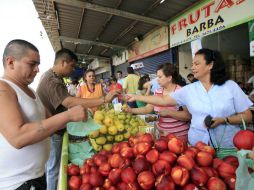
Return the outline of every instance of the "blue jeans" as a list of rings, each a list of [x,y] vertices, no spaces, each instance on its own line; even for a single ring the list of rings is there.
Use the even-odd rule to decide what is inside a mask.
[[[55,134],[50,137],[50,153],[49,158],[46,164],[46,174],[47,186],[47,190],[55,190],[57,189],[58,177],[60,165],[61,155],[62,144],[63,138],[62,136]]]

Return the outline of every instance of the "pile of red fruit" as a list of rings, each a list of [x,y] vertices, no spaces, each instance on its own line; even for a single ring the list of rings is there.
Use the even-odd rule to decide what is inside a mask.
[[[235,172],[238,165],[238,161],[236,157],[232,156],[228,156],[222,160],[215,157],[215,150],[211,147],[199,141],[194,147],[187,147],[185,143],[171,134],[154,141],[150,134],[144,134],[136,137],[130,137],[128,142],[122,142],[114,145],[111,152],[108,152],[103,150],[91,158],[86,160],[81,168],[74,165],[69,165],[68,170],[69,177],[68,185],[71,190],[89,190],[93,189],[100,190],[135,190],[142,189],[147,190],[151,189],[164,190],[171,190],[178,189],[189,190],[200,189],[217,190],[234,189],[236,176]]]

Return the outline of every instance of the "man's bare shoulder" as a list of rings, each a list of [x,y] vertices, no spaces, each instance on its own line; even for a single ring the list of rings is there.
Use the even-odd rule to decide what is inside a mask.
[[[14,90],[10,87],[10,85],[5,82],[0,80],[0,96],[3,96],[12,94],[16,94]]]

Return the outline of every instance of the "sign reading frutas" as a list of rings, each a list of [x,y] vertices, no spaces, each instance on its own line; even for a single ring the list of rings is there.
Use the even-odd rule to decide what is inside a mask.
[[[206,0],[201,3],[195,7],[187,11],[186,12],[170,22],[170,46],[171,48],[200,38],[223,30],[232,27],[249,21],[254,19],[254,10],[253,12],[254,4],[254,0]]]

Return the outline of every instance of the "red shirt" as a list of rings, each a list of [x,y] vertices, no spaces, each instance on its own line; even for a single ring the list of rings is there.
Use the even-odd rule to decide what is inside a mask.
[[[121,94],[123,91],[121,84],[117,83],[115,84],[111,84],[109,87],[109,92],[115,90],[119,90]],[[121,95],[118,95],[118,100],[121,101]]]

